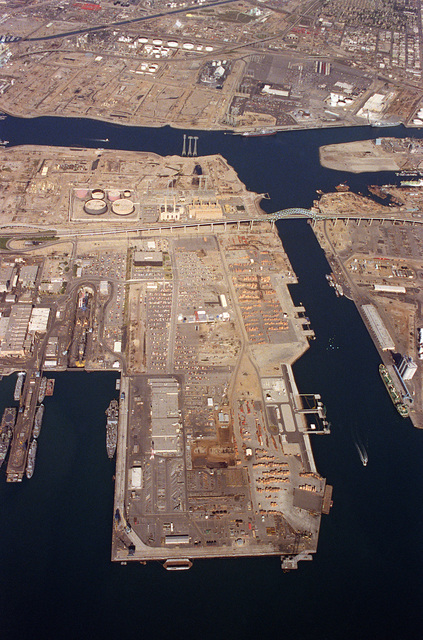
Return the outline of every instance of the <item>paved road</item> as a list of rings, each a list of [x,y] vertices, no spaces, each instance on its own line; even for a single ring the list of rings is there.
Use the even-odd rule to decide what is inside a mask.
[[[28,41],[32,42],[37,41],[44,41],[58,39],[81,34],[107,29],[111,29],[118,26],[134,24],[145,21],[176,14],[190,12],[200,9],[227,4],[233,3],[235,0],[218,0],[218,1],[205,4],[197,4],[167,11],[160,12],[155,14],[151,14],[136,18],[86,28],[64,32],[47,36],[33,37],[27,37],[23,38],[18,42]]]

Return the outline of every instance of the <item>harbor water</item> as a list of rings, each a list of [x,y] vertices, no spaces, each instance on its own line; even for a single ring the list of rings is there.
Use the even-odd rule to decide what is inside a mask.
[[[321,393],[333,428],[330,436],[315,436],[312,441],[317,467],[334,487],[331,515],[323,517],[317,554],[311,563],[300,563],[298,571],[283,573],[277,558],[196,561],[189,572],[166,572],[159,563],[118,565],[110,563],[114,461],[108,460],[105,445],[105,410],[114,396],[116,373],[57,373],[54,396],[47,399],[33,479],[17,484],[6,484],[4,467],[0,476],[0,616],[2,633],[20,640],[137,637],[188,639],[285,638],[289,640],[413,640],[421,637],[423,589],[423,434],[397,414],[380,379],[378,354],[352,302],[335,296],[325,278],[329,266],[306,220],[278,222],[279,234],[300,282],[290,288],[295,302],[303,304],[317,337],[306,354],[293,366],[299,388],[302,393]],[[345,179],[353,190],[365,192],[367,183],[381,184],[399,179],[392,173],[352,175],[320,168],[318,160],[319,145],[388,135],[405,136],[411,133],[402,128],[378,130],[367,127],[283,133],[267,138],[243,138],[222,133],[199,132],[198,154],[222,153],[250,190],[270,194],[261,204],[266,211],[311,206],[317,189],[330,190]],[[16,144],[84,146],[152,151],[165,155],[181,154],[183,132],[170,129],[135,129],[89,121],[52,118],[21,120],[9,117],[0,122],[0,137]],[[12,401],[15,375],[0,382],[0,411]],[[356,448],[357,438],[365,446],[369,463],[364,467]]]

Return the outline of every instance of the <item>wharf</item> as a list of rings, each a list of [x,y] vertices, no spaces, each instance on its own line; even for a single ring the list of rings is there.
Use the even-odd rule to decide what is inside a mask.
[[[129,294],[128,312],[132,340],[145,345],[144,360],[130,359],[130,367],[121,377],[112,548],[112,560],[120,562],[162,560],[167,568],[185,568],[195,558],[279,556],[283,566],[295,567],[299,559],[309,559],[316,550],[326,484],[316,468],[309,439],[315,425],[308,422],[311,413],[314,424],[322,414],[321,403],[303,408],[291,366],[306,350],[313,335],[303,307],[295,307],[287,285],[296,282],[290,263],[269,223],[254,232],[231,231],[224,234],[185,234],[165,240],[173,275],[159,287],[135,281]],[[146,303],[140,308],[140,296]]]
[[[32,371],[28,371],[26,377],[21,398],[21,403],[14,432],[7,469],[7,482],[21,482],[24,476],[36,409],[39,388],[41,381],[41,377],[35,377]]]

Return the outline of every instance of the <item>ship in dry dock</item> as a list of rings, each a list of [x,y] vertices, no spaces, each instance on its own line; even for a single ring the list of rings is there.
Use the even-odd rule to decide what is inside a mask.
[[[16,414],[16,408],[12,407],[10,408],[5,408],[0,426],[0,468],[3,463],[7,455],[13,434],[13,429],[15,424]]]
[[[117,400],[112,400],[106,412],[107,417],[106,434],[106,445],[108,457],[112,459],[115,453],[117,442],[117,432],[118,424],[119,406]]]

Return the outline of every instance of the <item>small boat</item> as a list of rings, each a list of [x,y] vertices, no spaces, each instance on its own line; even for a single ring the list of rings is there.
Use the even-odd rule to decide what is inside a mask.
[[[366,450],[362,444],[361,446],[357,443],[355,443],[356,448],[359,454],[361,462],[362,462],[363,466],[367,466],[368,462],[368,455]]]

